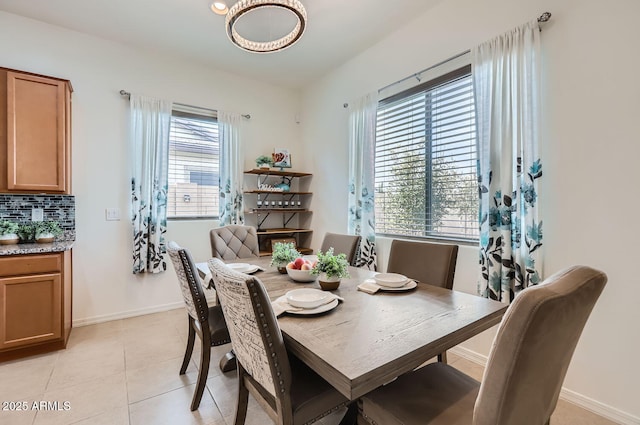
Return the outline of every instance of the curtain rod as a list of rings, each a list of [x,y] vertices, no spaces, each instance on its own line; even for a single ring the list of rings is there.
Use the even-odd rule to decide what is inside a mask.
[[[436,64],[430,66],[420,71],[410,75],[390,84],[383,87],[378,90],[378,94],[379,93],[389,88],[413,78],[416,78],[420,83],[421,79],[420,75],[428,71],[460,57],[470,53],[470,50],[466,50],[466,51],[459,53],[440,62]],[[552,14],[549,12],[545,12],[539,16],[537,20],[539,24],[543,24],[550,20]],[[346,108],[350,105],[348,103],[344,103],[342,107]]]
[[[176,105],[181,106],[192,108],[200,109],[204,109],[203,108],[191,105],[174,102]],[[121,95],[130,98],[131,94],[131,93],[124,90],[120,90],[119,93]],[[246,119],[251,119],[251,115],[249,114],[241,114],[242,117]]]

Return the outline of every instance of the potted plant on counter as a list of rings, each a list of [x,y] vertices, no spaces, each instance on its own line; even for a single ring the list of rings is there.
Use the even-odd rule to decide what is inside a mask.
[[[30,223],[23,223],[19,225],[19,229],[17,234],[21,242],[33,242],[35,239],[35,228],[34,224],[29,222]]]
[[[53,242],[54,238],[59,235],[63,233],[58,222],[54,221],[44,221],[40,222],[34,222],[35,232],[35,238],[37,243],[49,243]]]
[[[323,254],[320,250],[317,255],[317,261],[311,272],[313,274],[318,276],[318,280],[320,285],[323,290],[334,290],[338,288],[340,283],[341,278],[345,278],[349,277],[348,268],[348,262],[347,262],[345,253],[334,255],[334,250],[332,246]]]
[[[2,219],[4,220],[0,220],[0,244],[6,245],[9,244],[17,244],[19,239],[17,234],[19,230],[19,225],[13,221]]]
[[[296,249],[294,243],[289,243],[277,242],[273,244],[272,251],[272,257],[270,265],[277,267],[278,271],[283,274],[287,273],[286,266],[289,262],[293,261],[301,255]]]

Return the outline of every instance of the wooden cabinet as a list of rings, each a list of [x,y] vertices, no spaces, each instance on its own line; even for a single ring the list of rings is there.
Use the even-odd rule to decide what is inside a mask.
[[[0,361],[22,357],[28,355],[65,348],[71,327],[71,250],[59,253],[21,255],[0,257]]]
[[[255,184],[248,183],[247,187],[256,187],[244,192],[245,214],[247,224],[256,226],[260,247],[261,255],[271,255],[271,241],[276,240],[294,240],[299,251],[304,254],[313,253],[309,247],[312,231],[309,227],[311,212],[308,208],[312,193],[307,190],[311,174],[305,173],[259,169],[245,171],[245,176],[256,176]],[[288,186],[289,190],[283,191],[276,191],[271,188],[282,184]]]
[[[71,167],[70,135],[71,131],[71,86],[69,81],[0,68],[0,192],[71,193],[70,171]]]

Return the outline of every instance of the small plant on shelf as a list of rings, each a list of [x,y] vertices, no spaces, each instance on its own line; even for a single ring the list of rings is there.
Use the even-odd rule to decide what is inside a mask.
[[[326,251],[327,252],[318,251],[318,260],[310,273],[312,273],[320,276],[320,280],[339,280],[344,277],[349,277],[349,264],[347,261],[347,256],[344,254],[333,255],[333,246]]]
[[[256,158],[256,166],[259,168],[269,168],[273,166],[273,162],[272,158],[265,155],[260,155],[260,156]]]
[[[0,220],[0,243],[5,244],[13,244],[18,243],[18,237],[19,225],[11,220]]]
[[[301,255],[297,250],[294,243],[289,242],[289,243],[277,242],[273,244],[272,251],[272,256],[270,265],[277,267],[280,273],[286,273],[285,265],[301,256]]]

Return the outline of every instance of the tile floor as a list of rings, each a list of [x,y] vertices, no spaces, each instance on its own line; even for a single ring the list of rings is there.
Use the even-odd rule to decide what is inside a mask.
[[[235,404],[235,371],[223,375],[217,366],[217,361],[230,346],[214,347],[207,386],[199,409],[195,413],[189,410],[197,376],[198,345],[187,373],[181,377],[178,373],[186,343],[186,312],[182,309],[170,311],[73,329],[67,349],[58,352],[0,364],[0,402],[18,402],[26,404],[26,410],[0,410],[0,424],[7,425],[35,424],[148,425],[164,424],[173,425],[193,424],[228,425],[233,423]],[[561,400],[550,422],[554,425],[605,425],[614,423]],[[449,353],[449,362],[479,380],[484,369],[480,366]],[[247,417],[247,425],[267,425],[272,423],[256,402],[251,401]],[[320,420],[319,425],[335,425],[341,420],[338,414]],[[40,401],[58,402],[58,410],[52,410],[53,402],[39,410]]]

